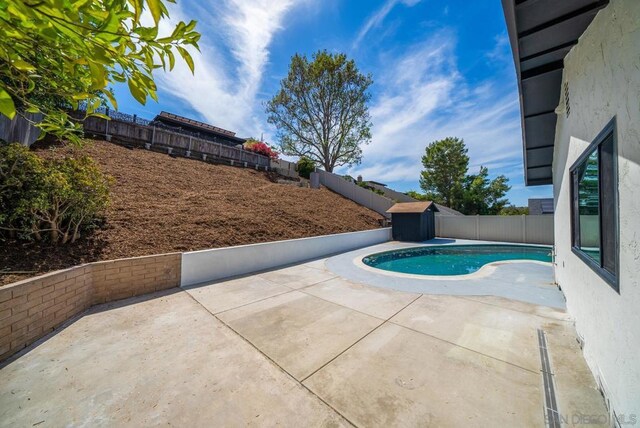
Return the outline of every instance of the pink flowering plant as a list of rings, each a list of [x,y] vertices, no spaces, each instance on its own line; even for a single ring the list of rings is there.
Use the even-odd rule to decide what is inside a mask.
[[[266,156],[272,159],[278,159],[279,153],[267,144],[261,141],[250,139],[244,144],[244,149],[261,155]]]

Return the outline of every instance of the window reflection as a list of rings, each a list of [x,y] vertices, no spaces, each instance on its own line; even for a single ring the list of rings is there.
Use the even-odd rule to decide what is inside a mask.
[[[599,263],[600,263],[600,242],[599,209],[600,202],[599,193],[599,172],[598,151],[597,147],[577,169],[578,177],[578,193],[580,248],[584,253]]]

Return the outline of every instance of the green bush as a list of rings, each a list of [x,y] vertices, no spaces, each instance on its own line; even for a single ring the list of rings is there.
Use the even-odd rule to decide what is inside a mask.
[[[111,179],[103,174],[91,158],[84,156],[77,158],[68,157],[63,159],[42,159],[25,147],[17,144],[5,145],[0,145],[0,232],[2,236],[23,239],[48,240],[53,243],[75,242],[82,232],[94,226],[98,217],[108,205]]]
[[[372,186],[367,182],[365,181],[356,181],[355,184],[363,188],[371,191],[379,195],[385,195],[384,191],[383,191]]]
[[[299,176],[305,178],[310,179],[310,173],[315,171],[316,166],[313,160],[306,157],[301,157],[297,164],[297,169]]]

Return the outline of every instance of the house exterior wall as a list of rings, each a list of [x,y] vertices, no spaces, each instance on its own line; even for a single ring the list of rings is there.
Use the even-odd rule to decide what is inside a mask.
[[[562,98],[558,110],[553,166],[555,210],[556,279],[566,296],[568,310],[575,320],[578,333],[584,341],[583,350],[586,360],[603,389],[609,405],[621,422],[633,415],[640,415],[640,65],[640,0],[611,0],[610,5],[602,9],[564,60],[563,89],[566,82],[569,89],[569,117]],[[570,178],[569,168],[614,116],[617,124],[619,227],[619,273],[620,295],[571,251]]]

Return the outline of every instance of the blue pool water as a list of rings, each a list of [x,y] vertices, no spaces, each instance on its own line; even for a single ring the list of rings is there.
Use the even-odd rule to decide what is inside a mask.
[[[384,270],[404,273],[428,275],[456,275],[467,274],[475,272],[488,263],[507,260],[533,260],[547,262],[551,262],[551,247],[522,246],[518,245],[448,245],[446,246],[432,246],[418,247],[389,251],[370,255],[364,258],[363,262],[367,265]]]

